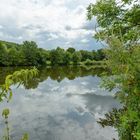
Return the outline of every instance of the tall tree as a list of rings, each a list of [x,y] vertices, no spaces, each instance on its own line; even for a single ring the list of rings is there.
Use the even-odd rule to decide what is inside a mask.
[[[24,61],[25,65],[37,65],[37,45],[34,41],[28,42],[30,41],[27,41],[23,42],[23,48],[22,46],[23,51],[22,49],[24,57]]]
[[[9,49],[8,52],[8,59],[10,60],[8,60],[10,64],[8,65],[14,66],[18,65],[18,58],[19,60],[18,56],[18,52],[15,47],[13,47]]]
[[[78,62],[80,62],[82,58],[82,56],[80,52],[74,52],[73,55],[73,62],[74,64],[78,64]]]
[[[2,43],[0,43],[0,65],[4,66],[9,65],[8,57],[8,53],[6,45],[5,45]]]
[[[70,47],[70,48],[67,49],[67,51],[71,53],[71,54],[75,52],[76,51],[75,48]]]
[[[69,65],[72,59],[72,54],[70,52],[66,51],[64,54],[63,58],[63,62],[65,65]]]
[[[98,27],[99,25],[98,31],[95,36],[99,40],[104,41],[108,44],[108,48],[106,49],[106,53],[108,60],[108,67],[112,75],[111,77],[106,77],[103,81],[103,86],[107,88],[105,89],[112,90],[116,87],[118,90],[116,96],[123,104],[123,108],[118,110],[114,109],[106,115],[106,119],[100,119],[100,123],[104,126],[114,126],[118,131],[120,140],[140,140],[140,41],[139,43],[140,37],[140,5],[138,0],[123,0],[119,1],[113,0],[99,0],[94,4],[90,4],[88,8],[87,7],[88,13],[88,19],[92,19],[93,16],[96,16],[98,23]]]

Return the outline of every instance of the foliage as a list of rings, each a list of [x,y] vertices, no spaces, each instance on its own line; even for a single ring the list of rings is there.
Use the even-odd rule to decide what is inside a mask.
[[[58,46],[56,50],[52,50],[50,54],[52,54],[50,56],[52,64],[56,65],[55,64],[57,65],[58,64],[61,64],[59,65],[63,64],[64,50],[65,49],[62,49],[59,47]]]
[[[31,41],[32,42],[26,41],[24,43],[23,41],[22,50],[22,51],[25,63],[24,61],[24,63],[29,66],[35,65],[39,64],[37,62],[37,56],[38,58],[37,53],[38,50],[37,49],[37,44],[35,42]]]
[[[5,134],[3,137],[3,140],[11,140],[10,133],[10,131],[8,119],[10,112],[11,111],[7,108],[3,110],[2,115],[5,121],[6,128],[4,129],[6,129]],[[29,140],[28,134],[26,133],[22,136],[21,140]]]
[[[80,52],[74,52],[72,60],[73,60],[74,64],[78,64],[78,62],[80,62],[82,58],[82,56]]]
[[[5,119],[8,118],[9,113],[10,115],[10,110],[6,108],[6,109],[3,110],[2,115]]]
[[[94,62],[89,59],[88,59],[83,63],[86,65],[92,65],[93,63]]]
[[[24,134],[22,138],[20,139],[23,140],[28,140],[29,138],[28,134]]]
[[[118,110],[115,109],[105,115],[106,118],[99,121],[102,126],[107,126],[107,125],[115,127],[118,131],[120,140],[140,140],[140,41],[139,43],[140,35],[140,6],[137,0],[123,0],[118,2],[114,0],[100,0],[95,4],[90,4],[88,8],[88,19],[90,19],[94,16],[98,17],[97,18],[99,29],[95,36],[99,40],[104,41],[108,44],[108,48],[106,49],[107,65],[110,70],[111,76],[105,78],[103,82],[103,86],[107,89],[111,91],[115,88],[117,89],[116,96],[121,102],[123,104],[123,108]]]
[[[70,52],[65,52],[64,55],[63,59],[63,63],[66,65],[69,65],[72,60],[72,56]]]
[[[71,63],[75,63],[75,64],[80,61],[86,61],[87,59],[92,60],[97,60],[97,61],[105,59],[105,56],[103,51],[101,50],[94,51],[94,53],[86,50],[77,51],[73,48],[72,47],[65,50],[59,47],[58,47],[55,49],[51,50],[47,50],[40,48],[38,48],[37,44],[33,41],[24,41],[23,44],[7,43],[9,42],[0,41],[0,66],[33,66],[52,65],[70,65]],[[75,56],[78,54],[80,56]],[[76,60],[77,59],[79,60]]]
[[[4,140],[10,140],[9,127],[8,121],[8,117],[10,113],[10,110],[7,108],[3,110],[2,115],[5,120],[6,129],[5,127],[6,131],[6,133],[3,137]]]
[[[0,86],[0,102],[4,100],[4,99],[8,99],[7,100],[8,103],[11,99],[13,95],[13,93],[11,87],[13,85],[18,84],[18,87],[21,83],[22,85],[25,81],[26,82],[31,79],[32,79],[35,75],[36,77],[38,72],[36,68],[34,68],[30,70],[26,69],[25,71],[24,69],[19,71],[17,71],[10,75],[6,76],[5,82],[4,84]],[[4,116],[6,128],[6,133],[3,137],[4,140],[9,140],[11,139],[10,136],[8,121],[8,117],[10,113],[10,110],[7,108],[3,110],[2,113],[3,118]],[[28,140],[28,136],[26,133],[21,140]]]
[[[70,48],[67,49],[67,52],[70,52],[72,54],[76,51],[75,48],[70,47]]]
[[[13,93],[12,92],[11,86],[15,84],[18,84],[18,86],[21,84],[26,84],[27,82],[27,80],[31,79],[35,76],[37,75],[37,70],[38,69],[34,68],[30,70],[26,69],[25,71],[24,69],[19,71],[17,71],[12,74],[7,76],[5,80],[5,83],[4,84],[0,86],[0,101],[2,101],[6,98],[8,102],[12,97]]]

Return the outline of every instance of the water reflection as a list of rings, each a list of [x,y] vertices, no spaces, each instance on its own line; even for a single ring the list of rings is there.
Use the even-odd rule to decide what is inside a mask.
[[[39,76],[35,78],[27,84],[25,86],[26,88],[23,86],[17,89],[13,89],[15,93],[13,99],[8,106],[12,110],[10,118],[12,128],[11,135],[14,140],[18,140],[18,138],[22,136],[23,133],[28,132],[31,140],[110,140],[115,137],[117,139],[117,133],[111,127],[103,128],[96,123],[99,117],[103,117],[106,112],[110,110],[114,107],[119,107],[119,103],[112,97],[113,93],[109,93],[106,91],[100,89],[99,86],[100,79],[99,77],[103,70],[80,68],[82,67],[62,67],[56,68],[41,68]],[[4,107],[6,103],[0,104],[0,108]],[[2,122],[0,125],[2,130]]]
[[[43,81],[48,79],[49,78],[50,78],[55,81],[60,82],[66,78],[70,80],[73,80],[78,77],[82,77],[90,75],[95,76],[95,75],[99,76],[103,73],[101,72],[107,71],[106,69],[102,68],[92,67],[88,66],[82,67],[84,66],[67,66],[59,67],[61,66],[58,66],[54,67],[42,67],[38,68],[39,70],[39,75],[30,81],[27,82],[29,83],[24,83],[25,88],[28,89],[33,88],[37,88],[39,82],[43,82]],[[33,67],[1,67],[0,70],[0,77],[1,77],[0,81],[0,85],[4,83],[5,79],[6,76],[13,73],[15,71],[19,71],[17,70],[31,68]]]

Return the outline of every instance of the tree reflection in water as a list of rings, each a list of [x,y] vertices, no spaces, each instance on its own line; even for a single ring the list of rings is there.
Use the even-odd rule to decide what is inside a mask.
[[[101,77],[104,72],[108,73],[107,69],[105,68],[89,66],[57,66],[53,67],[42,67],[38,68],[39,72],[37,76],[25,82],[23,82],[24,87],[27,89],[33,89],[37,88],[39,83],[44,81],[48,79],[49,78],[53,80],[54,81],[60,82],[66,78],[70,80],[74,80],[75,78],[89,76],[96,76]],[[12,74],[15,71],[23,69],[23,68],[26,69],[28,68],[29,70],[29,67],[10,67],[6,68],[0,68],[0,77],[1,77],[0,81],[0,85],[2,85],[4,82],[5,78],[8,74]]]

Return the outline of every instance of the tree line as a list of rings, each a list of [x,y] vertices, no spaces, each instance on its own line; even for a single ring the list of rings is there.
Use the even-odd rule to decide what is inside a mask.
[[[92,61],[100,61],[104,59],[105,59],[105,54],[103,49],[100,49],[96,51],[90,51],[84,50],[76,51],[75,48],[68,48],[67,50],[61,49],[63,48],[58,47],[55,49],[51,50],[47,50],[42,48],[38,48],[36,42],[32,41],[25,41],[21,44],[12,43],[10,42],[0,41],[0,66],[30,66],[49,65],[69,65],[73,64],[76,65],[80,63],[85,62],[85,64],[92,64]]]

